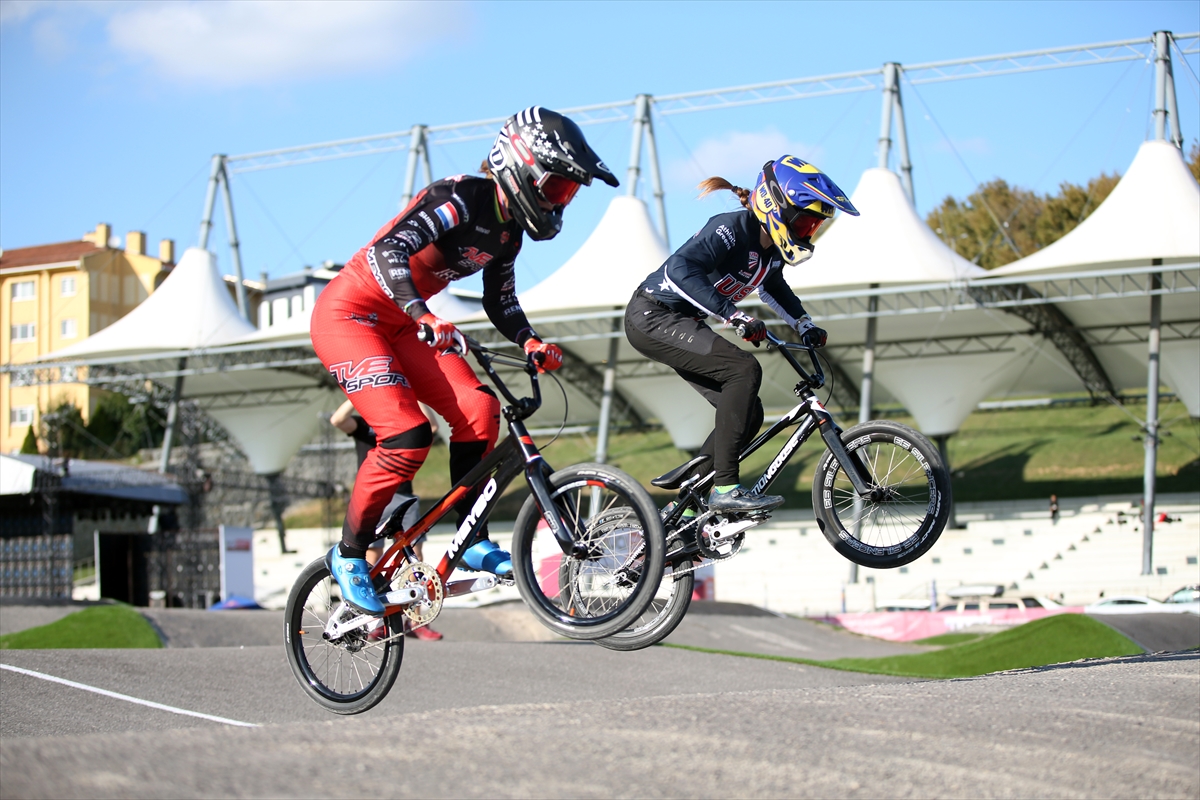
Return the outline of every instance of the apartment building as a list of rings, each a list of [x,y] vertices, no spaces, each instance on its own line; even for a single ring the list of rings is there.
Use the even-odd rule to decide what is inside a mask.
[[[6,365],[21,365],[94,334],[124,316],[152,293],[172,269],[175,257],[173,240],[160,240],[157,258],[146,253],[146,234],[135,230],[128,233],[121,249],[109,224],[102,223],[79,240],[0,251],[0,361]],[[94,409],[100,393],[83,384],[27,385],[20,375],[0,374],[0,452],[11,453],[19,450],[31,426],[36,431],[41,412],[66,399],[80,408],[86,421]]]

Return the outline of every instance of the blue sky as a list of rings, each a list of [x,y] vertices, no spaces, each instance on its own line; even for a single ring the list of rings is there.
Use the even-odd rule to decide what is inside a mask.
[[[210,157],[402,130],[417,122],[440,124],[503,116],[534,103],[554,108],[872,68],[888,61],[915,63],[1148,36],[1155,30],[1200,31],[1200,2],[685,3],[257,2],[36,2],[0,0],[0,248],[76,239],[101,221],[187,246],[196,243]],[[903,88],[919,211],[923,214],[947,195],[962,196],[993,176],[1046,193],[1061,183],[1125,169],[1142,140],[1152,133],[1153,68],[1142,61]],[[851,192],[863,170],[875,165],[881,98],[873,92],[666,117],[657,127],[673,246],[733,202],[729,196],[695,200],[694,184],[711,173],[748,184],[763,161],[789,151],[808,158]],[[398,210],[407,156],[395,153],[233,176],[233,189],[246,276],[281,275],[330,259],[343,262]],[[559,239],[525,247],[517,276],[522,290],[543,279],[579,247],[617,192],[597,182],[574,201]],[[1200,132],[1200,65],[1193,56],[1175,68],[1181,123],[1188,146]],[[631,146],[628,123],[586,127],[592,144],[624,181]],[[438,176],[474,170],[490,143],[476,142],[432,149],[433,170]],[[231,270],[223,218],[209,243],[226,271]]]

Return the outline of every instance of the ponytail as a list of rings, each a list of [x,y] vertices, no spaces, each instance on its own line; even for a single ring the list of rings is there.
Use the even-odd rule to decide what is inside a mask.
[[[748,210],[752,210],[750,200],[751,194],[750,190],[733,185],[726,179],[719,177],[710,177],[701,182],[697,188],[701,190],[699,197],[702,198],[713,192],[726,189],[734,193],[738,198],[742,206]]]
[[[484,174],[484,176],[490,179],[494,179],[495,177],[491,170],[489,162],[486,158],[480,163],[479,171]]]

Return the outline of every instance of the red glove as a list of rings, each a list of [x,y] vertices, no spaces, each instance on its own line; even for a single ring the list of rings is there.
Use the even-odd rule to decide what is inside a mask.
[[[457,329],[453,324],[427,312],[417,320],[418,324],[423,329],[428,329],[426,336],[423,340],[432,347],[440,351],[444,351],[455,344],[455,338],[458,333]]]
[[[524,350],[526,354],[532,357],[540,372],[554,371],[562,365],[563,358],[561,348],[554,344],[548,344],[536,337],[529,337],[524,344]]]

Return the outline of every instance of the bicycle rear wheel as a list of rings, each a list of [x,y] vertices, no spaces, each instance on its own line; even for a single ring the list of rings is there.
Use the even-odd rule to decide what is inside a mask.
[[[374,632],[361,628],[349,632],[336,641],[329,641],[323,637],[329,617],[343,607],[339,589],[329,572],[324,559],[318,559],[305,568],[291,590],[285,612],[285,637],[288,659],[294,674],[307,694],[321,706],[332,712],[345,715],[361,713],[373,707],[384,698],[396,680],[402,661],[404,642],[399,613],[383,618]]]
[[[559,471],[548,477],[553,502],[577,542],[585,544],[589,552],[584,559],[565,554],[544,522],[534,496],[526,499],[514,526],[512,549],[515,579],[520,592],[534,616],[551,631],[570,638],[592,640],[616,634],[634,622],[653,600],[663,572],[665,543],[658,511],[646,491],[628,475],[604,464],[579,464]]]
[[[849,454],[859,456],[876,488],[870,497],[858,497],[843,467],[829,451],[820,459],[814,478],[812,494],[816,519],[826,538],[842,556],[860,565],[873,568],[894,568],[910,563],[928,551],[941,535],[949,517],[952,499],[950,479],[937,450],[923,435],[908,427],[889,421],[870,421],[844,431],[841,438]]]
[[[694,588],[694,563],[688,562],[666,566],[659,588],[647,609],[627,628],[611,636],[596,640],[596,644],[612,650],[631,651],[642,649],[658,643],[671,634],[681,622],[690,606]],[[675,572],[676,567],[687,571]]]

